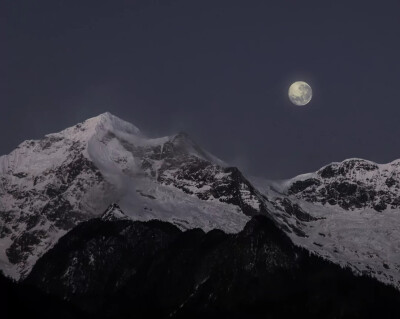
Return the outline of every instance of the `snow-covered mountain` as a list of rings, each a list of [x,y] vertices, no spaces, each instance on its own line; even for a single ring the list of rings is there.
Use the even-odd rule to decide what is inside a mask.
[[[197,227],[206,231],[220,229],[228,233],[238,233],[253,215],[266,214],[289,235],[293,242],[334,262],[352,267],[356,271],[366,273],[400,288],[400,227],[399,223],[400,189],[400,160],[381,166],[365,160],[351,159],[326,166],[314,173],[305,174],[286,181],[267,181],[257,178],[247,180],[237,168],[230,167],[198,146],[184,133],[158,138],[147,138],[134,126],[106,112],[61,132],[47,135],[41,140],[24,142],[8,155],[0,157],[0,267],[6,274],[15,278],[25,277],[40,256],[54,245],[58,239],[81,222],[102,215],[102,220],[130,219],[142,221],[157,219],[169,222],[183,230]]]
[[[262,197],[243,176],[238,169],[227,167],[223,162],[202,149],[192,141],[184,133],[160,138],[147,138],[134,126],[110,114],[106,113],[57,133],[47,135],[44,139],[25,141],[8,155],[0,157],[0,267],[6,274],[16,278],[27,274],[37,259],[63,235],[80,222],[92,218],[102,212],[112,203],[117,203],[125,213],[135,220],[159,219],[171,222],[182,229],[200,227],[206,231],[216,228],[232,233],[241,230],[251,215],[265,212],[266,208]]]
[[[294,242],[326,258],[342,265],[349,266],[359,273],[368,274],[384,282],[400,288],[400,160],[387,164],[378,164],[360,159],[349,159],[342,162],[329,164],[314,173],[304,174],[289,180],[277,182],[265,181],[258,179],[253,179],[253,184],[273,202],[277,205],[286,205],[290,202],[295,209],[306,212],[311,216],[306,223],[299,224],[287,212],[283,213],[276,209],[274,216],[282,225],[296,225],[306,236],[299,236],[293,232],[289,234]]]

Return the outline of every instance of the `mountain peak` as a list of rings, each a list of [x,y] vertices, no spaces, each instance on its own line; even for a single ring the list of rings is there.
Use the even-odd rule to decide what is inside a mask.
[[[112,203],[101,216],[101,219],[105,221],[125,220],[129,219],[129,218],[121,209],[118,204],[114,203]]]
[[[341,162],[335,162],[325,166],[316,172],[317,174],[324,178],[329,178],[333,177],[337,175],[342,175],[346,174],[350,172],[365,171],[373,171],[379,168],[378,164],[371,161],[366,160],[357,158],[351,158],[345,160]]]
[[[188,154],[193,155],[204,160],[209,161],[225,168],[227,165],[226,163],[210,153],[206,151],[195,142],[191,138],[187,132],[182,131],[174,135],[169,139],[176,149],[176,150],[181,151]]]
[[[46,135],[43,139],[26,141],[11,153],[0,158],[0,268],[15,278],[26,275],[38,257],[46,251],[61,236],[81,222],[101,215],[108,208],[101,219],[125,219],[124,210],[132,219],[141,220],[161,219],[172,222],[183,229],[198,227],[208,230],[218,228],[230,232],[237,232],[255,211],[263,210],[262,199],[243,177],[233,173],[222,162],[199,146],[184,133],[156,138],[149,138],[142,134],[137,127],[107,112],[59,132]]]
[[[89,121],[94,123],[98,126],[112,130],[121,130],[131,134],[138,134],[141,132],[140,131],[137,127],[130,123],[114,115],[109,112],[106,112],[87,120],[84,122],[89,122]]]
[[[319,203],[325,205],[336,206],[345,210],[362,210],[371,209],[380,212],[387,210],[397,210],[400,206],[400,176],[399,161],[397,160],[387,164],[378,164],[374,162],[357,158],[352,158],[339,162],[335,162],[323,167],[315,173],[304,174],[294,178],[288,183],[288,193],[299,199],[314,203]]]
[[[77,128],[82,130],[82,129],[90,131],[94,134],[101,131],[110,132],[120,132],[128,134],[132,134],[136,135],[140,134],[140,130],[132,124],[108,112],[106,112],[96,116],[88,119],[83,122],[63,131],[66,131]]]
[[[117,117],[108,112],[106,112],[88,119],[82,122],[56,133],[47,134],[42,141],[46,140],[51,142],[56,141],[67,140],[73,142],[78,142],[87,145],[95,136],[100,141],[104,136],[111,135],[117,136],[120,135],[134,135],[139,136],[141,135],[140,131],[136,126]],[[26,143],[31,141],[26,141],[21,144],[21,147],[24,147]]]

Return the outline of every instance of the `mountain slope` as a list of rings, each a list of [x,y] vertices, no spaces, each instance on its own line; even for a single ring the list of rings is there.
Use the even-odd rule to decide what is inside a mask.
[[[273,202],[278,204],[289,201],[294,207],[311,215],[313,219],[301,224],[294,224],[307,236],[298,236],[294,233],[289,234],[294,242],[336,263],[350,267],[356,272],[370,275],[382,281],[400,288],[400,188],[400,160],[387,164],[377,164],[369,161],[358,159],[349,159],[339,163],[333,163],[322,168],[314,173],[304,174],[289,180],[280,182],[273,182],[254,179],[253,184],[266,196]],[[287,212],[275,210],[274,218],[283,225],[296,223],[294,219],[288,218]]]
[[[370,278],[355,277],[350,270],[341,268],[293,245],[289,238],[267,217],[257,216],[248,222],[244,230],[234,235],[215,230],[206,233],[198,228],[183,232],[171,224],[158,221],[143,222],[122,220],[112,222],[95,219],[81,224],[66,235],[47,253],[36,264],[26,281],[37,286],[42,290],[66,299],[96,316],[106,315],[112,318],[163,318],[224,317],[243,318],[284,317],[339,318],[395,318],[399,316],[400,293],[393,288],[385,286]]]
[[[310,202],[317,202],[339,207],[346,210],[366,209],[370,208],[376,211],[381,212],[388,209],[400,209],[400,160],[387,164],[377,164],[370,161],[359,159],[349,159],[339,163],[333,163],[322,168],[313,174],[307,174],[292,180],[288,189],[288,193],[300,199]]]
[[[382,165],[359,159],[352,159],[328,165],[313,173],[301,175],[287,181],[264,181],[260,179],[247,180],[237,168],[230,167],[198,146],[184,133],[158,138],[147,138],[135,126],[109,114],[105,113],[38,141],[26,141],[8,155],[0,157],[0,268],[8,275],[18,279],[27,275],[38,258],[51,248],[59,238],[82,222],[96,217],[114,202],[129,219],[144,221],[155,219],[170,222],[182,229],[202,228],[205,232],[217,228],[229,233],[238,233],[252,216],[260,214],[269,216],[297,244],[343,266],[349,266],[356,272],[368,274],[400,288],[400,222],[398,216],[400,197],[400,161]],[[112,220],[119,216],[118,211],[113,209],[108,217]]]
[[[238,232],[252,215],[268,212],[263,198],[236,168],[226,167],[224,163],[199,147],[183,133],[160,138],[147,138],[134,126],[106,112],[58,133],[50,134],[40,141],[26,141],[8,155],[0,157],[0,267],[6,274],[16,278],[26,275],[39,257],[53,245],[63,235],[79,223],[94,217],[113,203],[117,203],[129,217],[135,220],[160,219],[170,221],[183,229],[198,227],[207,230],[216,228],[231,232]]]

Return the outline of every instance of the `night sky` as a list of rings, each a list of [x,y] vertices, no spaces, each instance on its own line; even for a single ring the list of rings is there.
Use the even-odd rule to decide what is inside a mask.
[[[400,1],[265,1],[224,0],[134,1],[28,1],[2,0],[0,6],[0,154],[8,153],[24,140],[40,138],[45,134],[55,132],[107,111],[136,125],[146,134],[153,137],[185,131],[202,146],[219,157],[251,174],[272,178],[285,178],[317,169],[326,164],[352,157],[360,157],[383,163],[400,157]],[[294,106],[288,99],[287,91],[291,83],[302,79],[313,87],[313,100],[305,107]]]

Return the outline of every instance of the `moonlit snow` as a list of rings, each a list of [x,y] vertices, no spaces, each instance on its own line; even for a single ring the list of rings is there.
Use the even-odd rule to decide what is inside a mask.
[[[29,140],[24,142],[8,155],[0,156],[0,218],[0,225],[3,229],[3,236],[0,240],[0,267],[4,273],[17,279],[27,274],[40,256],[54,245],[74,225],[66,227],[42,212],[51,202],[48,192],[60,186],[69,186],[59,195],[62,199],[55,204],[70,205],[73,214],[65,216],[68,223],[78,216],[76,223],[101,215],[112,202],[118,204],[123,214],[134,220],[158,219],[170,222],[182,229],[199,227],[206,231],[218,228],[230,233],[239,232],[250,218],[236,205],[224,202],[224,197],[203,197],[212,185],[207,183],[196,184],[194,180],[176,175],[180,168],[174,167],[162,171],[163,178],[178,183],[184,183],[184,190],[173,183],[163,183],[157,178],[164,160],[156,156],[155,149],[168,153],[167,144],[181,137],[181,150],[191,158],[198,158],[212,164],[209,177],[222,185],[230,173],[222,169],[226,164],[200,148],[188,139],[176,135],[157,138],[147,138],[134,126],[110,114],[106,113],[57,133],[47,135],[44,139],[37,141]],[[379,199],[390,199],[394,203],[400,196],[400,188],[390,181],[400,179],[400,161],[379,165],[365,160],[352,159],[339,163],[334,163],[323,168],[319,172],[300,175],[290,180],[273,182],[255,178],[252,183],[256,190],[241,181],[237,190],[240,194],[240,201],[255,210],[265,207],[269,216],[282,226],[294,243],[343,266],[350,266],[355,272],[367,274],[400,288],[400,220],[398,216],[398,208],[389,206],[378,212],[374,207],[375,201],[361,208],[344,209],[337,204],[324,203],[323,190],[331,183],[344,182],[364,186],[379,192]],[[18,263],[11,263],[6,252],[16,241],[21,243],[34,234],[40,242],[29,248],[25,259]],[[314,197],[315,191],[290,194],[289,189],[294,183],[310,180],[315,181],[320,197]],[[341,172],[351,162],[361,169],[352,168],[345,171],[347,175],[322,178],[321,172],[329,167]],[[145,172],[142,165],[142,160],[150,160],[153,175]],[[292,211],[298,207],[306,217],[311,216],[310,220],[299,219]],[[74,169],[78,159],[85,164]]]

